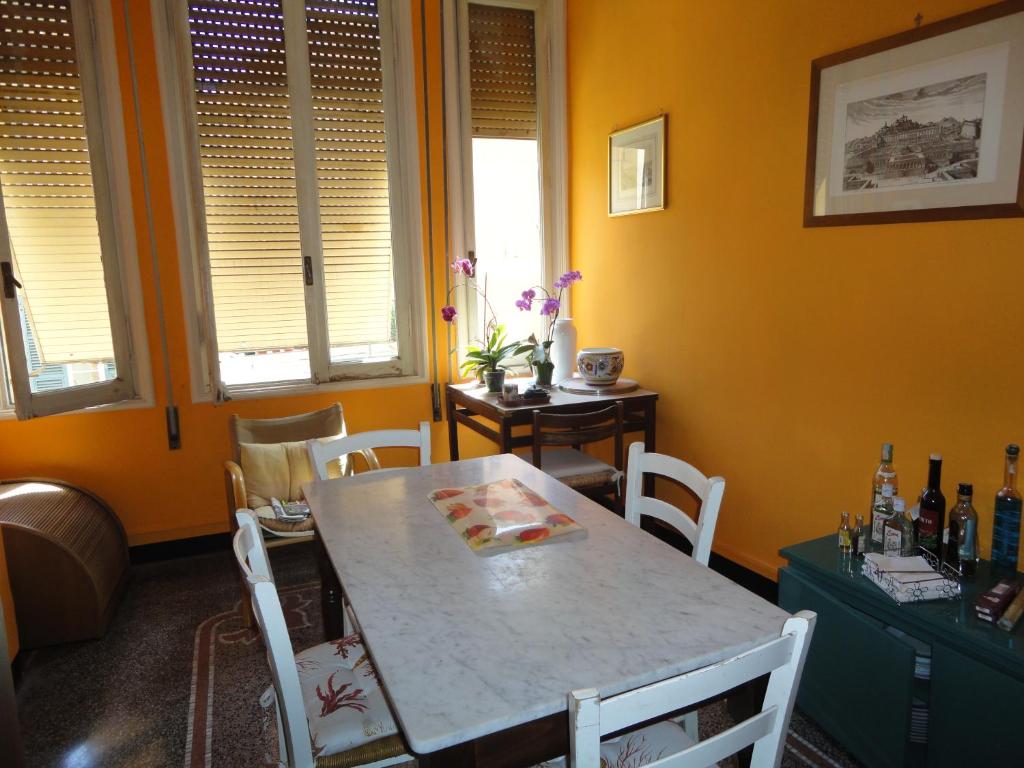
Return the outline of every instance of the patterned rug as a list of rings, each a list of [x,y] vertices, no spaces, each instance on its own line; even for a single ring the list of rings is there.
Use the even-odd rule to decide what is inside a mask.
[[[195,633],[192,679],[184,768],[216,768],[232,766],[276,766],[277,743],[273,710],[264,710],[257,701],[271,681],[262,647],[255,632],[242,627],[238,609],[212,615],[198,626]],[[844,768],[858,765],[798,712],[793,717],[782,766],[810,766],[814,768]],[[318,581],[279,588],[282,605],[294,648],[300,650],[323,641]],[[701,739],[705,739],[733,725],[723,703],[700,710]],[[722,762],[723,767],[736,765],[735,760]],[[624,765],[615,768],[634,768]]]

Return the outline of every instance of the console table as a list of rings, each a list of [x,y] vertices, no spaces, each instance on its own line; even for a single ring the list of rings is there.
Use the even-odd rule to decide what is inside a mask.
[[[509,453],[514,448],[532,446],[532,434],[512,435],[513,427],[532,425],[534,410],[558,413],[578,413],[596,409],[618,401],[625,403],[624,433],[643,431],[646,450],[655,450],[655,432],[657,393],[641,388],[630,392],[613,394],[581,395],[564,392],[556,387],[550,390],[550,402],[538,405],[504,406],[498,402],[499,395],[488,393],[484,386],[473,382],[465,384],[446,384],[446,405],[451,461],[459,460],[458,424],[462,424],[497,444],[501,453]],[[522,378],[521,383],[530,382],[530,378]]]
[[[789,563],[779,571],[779,605],[790,613],[804,608],[817,612],[818,618],[797,700],[802,709],[867,766],[905,766],[1020,765],[1024,758],[1017,731],[1024,691],[1024,624],[1009,633],[976,619],[973,604],[976,597],[999,581],[986,560],[980,563],[976,576],[964,585],[960,600],[899,604],[860,574],[862,560],[840,556],[835,534],[780,550]],[[930,681],[915,679],[915,650],[906,640],[885,630],[889,625],[931,646]],[[913,698],[928,703],[928,744],[910,743],[911,711]]]

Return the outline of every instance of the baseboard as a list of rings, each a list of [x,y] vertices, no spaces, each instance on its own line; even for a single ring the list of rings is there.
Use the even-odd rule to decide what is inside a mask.
[[[129,548],[130,564],[139,564],[205,554],[213,552],[229,550],[231,543],[231,537],[229,533],[224,532],[174,540],[137,545]]]

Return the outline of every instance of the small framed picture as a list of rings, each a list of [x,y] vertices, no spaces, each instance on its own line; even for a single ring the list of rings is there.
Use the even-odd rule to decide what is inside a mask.
[[[615,216],[665,209],[664,177],[665,155],[665,130],[666,116],[662,115],[656,118],[629,128],[612,133],[609,137],[609,183],[608,212],[610,216]]]

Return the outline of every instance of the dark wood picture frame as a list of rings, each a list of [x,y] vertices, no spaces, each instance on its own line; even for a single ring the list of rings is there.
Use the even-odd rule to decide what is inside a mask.
[[[1024,11],[1024,0],[1002,0],[1004,1],[815,59],[811,65],[811,75],[803,223],[805,227],[838,226],[952,220],[1024,217],[1024,136],[1021,137],[1022,151],[1018,171],[1017,198],[1015,202],[883,211],[814,215],[814,199],[818,138],[821,77],[823,71],[834,66]]]

